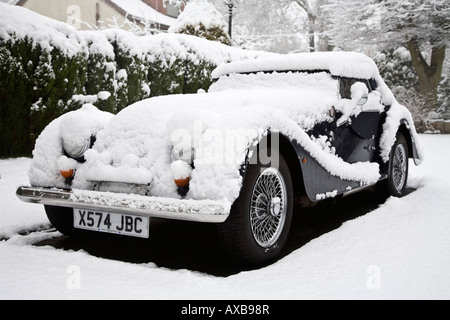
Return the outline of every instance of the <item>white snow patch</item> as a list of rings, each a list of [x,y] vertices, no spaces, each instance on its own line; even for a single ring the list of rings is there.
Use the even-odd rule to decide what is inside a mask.
[[[0,232],[3,236],[8,235],[12,240],[0,242],[0,275],[0,299],[186,299],[190,300],[215,299],[288,299],[441,299],[448,300],[450,296],[450,257],[447,253],[450,246],[450,216],[447,211],[450,206],[450,173],[446,159],[450,158],[450,135],[421,135],[427,160],[419,167],[410,167],[409,187],[418,189],[402,199],[390,198],[377,209],[356,219],[345,222],[342,226],[313,240],[270,266],[222,278],[184,269],[174,270],[158,267],[153,263],[135,264],[98,258],[82,251],[65,251],[48,247],[33,247],[28,244],[59,234],[50,235],[39,233],[26,236],[13,235],[19,230],[47,225],[42,206],[23,203],[18,200],[14,193],[16,186],[27,181],[25,170],[31,159],[18,159],[0,160],[0,190],[4,196],[1,213]],[[67,285],[70,275],[71,266],[77,267],[81,277],[80,287],[71,289]]]
[[[44,130],[38,138],[33,153],[33,160],[29,170],[29,175],[30,183],[35,186],[48,186],[65,188],[65,179],[60,175],[57,160],[64,155],[62,144],[63,138],[67,143],[76,145],[82,144],[92,136],[102,129],[106,122],[110,120],[113,115],[106,112],[100,111],[94,106],[87,104],[77,111],[73,111],[65,114],[51,122]]]
[[[352,77],[362,79],[376,78],[378,75],[378,70],[373,60],[363,54],[352,52],[317,52],[313,54],[307,53],[302,53],[286,55],[279,55],[253,61],[243,62],[236,62],[220,66],[213,72],[212,77],[217,78],[226,74],[241,72],[242,73],[265,71],[318,70],[329,70],[332,74],[337,76]]]
[[[178,161],[174,161],[171,165],[171,169],[172,175],[174,179],[184,179],[190,177],[191,172],[191,168],[187,162],[180,160],[176,160]]]

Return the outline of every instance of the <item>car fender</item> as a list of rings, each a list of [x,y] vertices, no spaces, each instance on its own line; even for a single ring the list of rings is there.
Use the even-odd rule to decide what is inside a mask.
[[[294,192],[296,197],[305,201],[304,196],[306,196],[309,202],[316,202],[328,198],[365,186],[362,182],[342,179],[339,177],[331,175],[328,171],[297,142],[278,132],[272,132],[268,131],[260,140],[252,144],[248,151],[244,162],[242,163],[240,171],[244,180],[247,167],[255,162],[261,150],[265,153],[264,149],[273,147],[278,150],[283,156],[288,164],[293,182],[294,186]]]
[[[409,150],[408,151],[411,158],[413,158],[415,165],[419,165],[422,161],[422,158],[420,154],[419,155],[419,150],[417,145],[418,143],[416,137],[416,133],[415,129],[411,126],[410,127],[409,123],[407,119],[403,119],[400,121],[399,132],[400,132],[404,135],[407,141]]]

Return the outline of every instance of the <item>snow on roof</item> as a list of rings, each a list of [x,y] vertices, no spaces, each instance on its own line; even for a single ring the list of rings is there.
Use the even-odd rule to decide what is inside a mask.
[[[0,2],[0,39],[7,42],[11,39],[23,39],[27,37],[32,40],[34,45],[38,45],[44,50],[51,52],[55,47],[68,56],[73,56],[85,50],[83,46],[84,41],[75,28],[67,24],[41,15],[26,8],[7,4]]]
[[[236,62],[222,65],[215,69],[212,74],[213,78],[219,78],[220,76],[232,73],[244,73],[264,71],[286,71],[303,70],[307,71],[311,70],[328,70],[332,75],[364,79],[374,78],[379,74],[377,66],[372,59],[363,54],[354,52],[316,52],[312,53],[303,53],[284,55],[280,55],[273,57],[257,59],[250,61]]]
[[[159,12],[140,0],[109,0],[130,15],[135,18],[143,20],[149,20],[153,22],[165,25],[170,27],[171,25],[175,23],[176,19],[165,15]]]

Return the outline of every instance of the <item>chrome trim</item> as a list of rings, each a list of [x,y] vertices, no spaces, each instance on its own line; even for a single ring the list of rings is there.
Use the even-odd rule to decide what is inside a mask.
[[[231,204],[225,201],[180,199],[142,196],[140,195],[78,190],[66,190],[54,188],[47,188],[22,186],[17,189],[16,194],[19,199],[25,202],[47,205],[75,208],[108,212],[113,213],[125,213],[151,217],[199,222],[214,223],[222,223],[227,219],[231,208]]]

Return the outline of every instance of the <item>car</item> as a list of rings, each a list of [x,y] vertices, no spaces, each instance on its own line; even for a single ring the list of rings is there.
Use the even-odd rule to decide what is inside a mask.
[[[220,238],[231,258],[237,263],[248,266],[261,266],[276,260],[287,240],[295,204],[299,204],[300,211],[323,200],[333,198],[373,186],[385,194],[400,197],[406,194],[409,158],[419,165],[423,158],[412,116],[406,107],[399,104],[383,80],[373,60],[361,53],[345,52],[324,52],[279,55],[221,65],[211,73],[214,81],[209,90],[192,94],[159,96],[138,102],[113,115],[88,104],[77,110],[65,114],[50,123],[37,139],[29,172],[30,185],[18,187],[17,196],[23,201],[42,204],[52,225],[63,234],[82,237],[87,232],[101,232],[148,238],[150,218],[174,219],[217,224]]]

